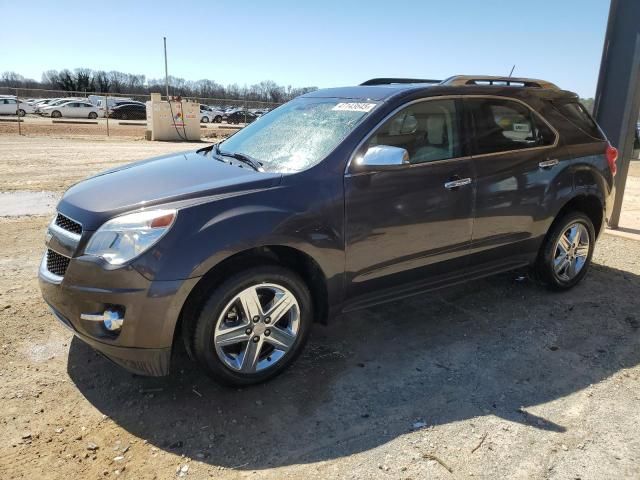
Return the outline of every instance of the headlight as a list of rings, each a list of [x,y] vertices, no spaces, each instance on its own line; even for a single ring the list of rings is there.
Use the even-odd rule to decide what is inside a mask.
[[[120,265],[138,256],[158,242],[169,230],[173,224],[177,215],[177,211],[165,209],[146,211],[120,216],[106,222],[92,236],[85,250],[85,254],[102,257],[111,264]]]

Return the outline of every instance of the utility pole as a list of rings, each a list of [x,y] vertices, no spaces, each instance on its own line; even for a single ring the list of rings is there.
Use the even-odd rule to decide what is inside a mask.
[[[164,45],[164,52],[165,72],[165,80],[166,92],[167,102],[169,99],[169,92],[168,71],[167,54],[166,41],[166,37],[163,37]]]
[[[640,16],[640,3],[636,0],[611,0],[609,16],[604,44],[594,108],[595,117],[614,147],[618,148],[617,173],[615,180],[615,195],[612,212],[609,221],[609,228],[618,229],[629,166],[634,152],[634,141],[636,125],[640,108],[640,24],[637,20]]]

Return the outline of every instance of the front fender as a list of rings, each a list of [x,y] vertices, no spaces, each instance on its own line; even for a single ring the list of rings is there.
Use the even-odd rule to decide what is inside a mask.
[[[155,248],[141,257],[134,265],[145,277],[155,280],[168,279],[176,280],[202,276],[218,264],[233,255],[254,248],[274,245],[292,247],[310,256],[318,265],[328,280],[344,273],[344,253],[342,237],[342,203],[338,191],[334,197],[326,195],[329,190],[317,184],[312,188],[301,182],[286,186],[279,186],[243,195],[190,206],[181,210],[174,226]]]

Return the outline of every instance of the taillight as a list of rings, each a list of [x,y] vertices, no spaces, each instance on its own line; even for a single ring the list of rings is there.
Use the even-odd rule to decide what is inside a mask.
[[[606,151],[606,155],[609,167],[613,176],[615,176],[617,172],[617,168],[616,161],[618,157],[618,150],[614,147],[609,144],[608,143]]]

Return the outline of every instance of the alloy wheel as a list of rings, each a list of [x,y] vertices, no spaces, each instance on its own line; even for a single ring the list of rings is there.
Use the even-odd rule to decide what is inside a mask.
[[[214,344],[216,353],[228,368],[241,373],[250,374],[262,371],[279,363],[294,345],[300,329],[300,307],[294,295],[284,286],[273,283],[263,283],[246,288],[239,293],[226,305],[217,321],[214,334]]]
[[[555,245],[553,265],[555,275],[561,280],[566,282],[575,278],[580,272],[586,263],[590,250],[590,238],[586,227],[581,223],[573,223],[566,228],[559,237]]]

